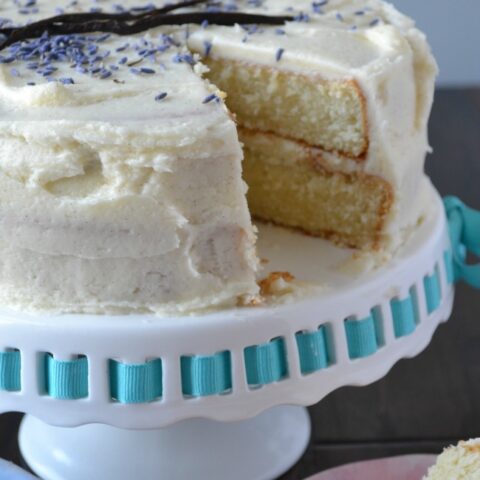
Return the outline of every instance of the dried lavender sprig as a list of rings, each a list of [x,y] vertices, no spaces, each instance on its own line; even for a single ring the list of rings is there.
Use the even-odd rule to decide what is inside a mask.
[[[105,20],[98,17],[99,13],[86,13],[81,15],[88,16],[80,23],[67,21],[63,23],[56,20],[52,21],[55,17],[26,25],[26,26],[13,29],[4,41],[0,43],[0,50],[16,42],[39,37],[46,32],[50,35],[73,34],[99,32],[112,33],[122,36],[131,35],[164,25],[200,24],[206,20],[211,24],[217,25],[230,26],[237,24],[258,24],[281,25],[294,19],[290,16],[274,16],[253,14],[238,12],[192,12],[176,14],[167,14],[155,11],[151,11],[149,16],[136,16],[134,20],[129,19],[125,20],[118,16],[123,14],[112,14],[114,18]],[[0,34],[5,34],[4,30],[0,29]]]
[[[209,2],[211,0],[187,0],[175,4],[171,4],[161,8],[149,10],[145,12],[139,13],[124,12],[120,13],[87,12],[79,13],[61,14],[32,23],[32,25],[39,27],[42,25],[48,26],[54,23],[79,23],[87,21],[95,20],[99,21],[104,20],[138,20],[153,15],[160,14],[164,14],[183,8],[194,6],[200,4]],[[18,29],[18,28],[11,27],[9,28],[0,29],[0,33],[7,35]]]

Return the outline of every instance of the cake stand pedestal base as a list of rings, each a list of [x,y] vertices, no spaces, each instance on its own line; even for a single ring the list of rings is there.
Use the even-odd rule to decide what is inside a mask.
[[[202,479],[215,480],[272,480],[285,472],[297,462],[307,447],[311,430],[308,412],[304,407],[280,406],[271,409],[252,419],[237,422],[225,423],[202,419],[187,420],[158,430],[126,430],[98,424],[69,428],[51,426],[29,415],[25,417],[20,428],[19,441],[22,455],[32,470],[44,480],[130,480],[136,478],[147,480],[167,479],[172,480]]]

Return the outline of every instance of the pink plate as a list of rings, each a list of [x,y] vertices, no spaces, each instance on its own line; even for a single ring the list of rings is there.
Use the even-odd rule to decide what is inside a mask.
[[[376,460],[353,463],[329,470],[311,477],[306,480],[375,480],[421,480],[427,472],[429,467],[435,463],[436,459],[436,455],[408,455],[406,456],[394,457]]]

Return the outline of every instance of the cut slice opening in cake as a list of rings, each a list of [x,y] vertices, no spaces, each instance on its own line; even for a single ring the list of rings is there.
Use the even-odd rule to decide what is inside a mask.
[[[342,28],[333,12],[327,12],[323,18],[325,30],[318,31],[314,22],[308,21],[306,26],[288,24],[279,32],[261,28],[251,30],[240,27],[231,30],[203,28],[196,30],[188,40],[188,47],[200,56],[206,68],[205,78],[226,94],[225,103],[235,117],[244,154],[243,177],[248,186],[247,201],[253,218],[300,230],[311,235],[329,239],[340,245],[367,250],[394,249],[401,245],[424,213],[421,196],[423,165],[428,144],[426,129],[428,110],[418,123],[418,103],[431,105],[431,88],[427,94],[420,84],[433,86],[436,67],[423,36],[391,8],[378,1],[378,18],[360,26]]]
[[[322,159],[323,154],[339,157],[339,161],[361,164],[366,158],[369,143],[367,114],[364,95],[356,81],[351,79],[323,80],[319,71],[310,76],[276,68],[212,57],[203,60],[208,67],[207,78],[227,94],[226,104],[233,113],[239,126],[239,135],[244,151],[243,176],[249,188],[247,196],[250,212],[254,218],[297,229],[311,235],[327,238],[343,246],[372,249],[379,248],[383,227],[393,202],[393,188],[380,177],[357,171],[346,172],[326,167]]]

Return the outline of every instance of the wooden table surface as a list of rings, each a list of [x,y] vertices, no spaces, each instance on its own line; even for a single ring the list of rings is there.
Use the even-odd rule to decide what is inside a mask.
[[[438,453],[446,445],[461,439],[480,436],[480,293],[460,284],[458,289],[452,319],[437,331],[430,346],[419,357],[399,362],[385,378],[365,388],[348,387],[338,390],[310,409],[313,425],[311,444],[303,458],[282,480],[299,480],[325,469],[352,461],[412,453]],[[480,89],[462,90],[438,90],[430,126],[430,140],[435,152],[427,159],[427,171],[442,195],[449,194],[457,195],[470,205],[480,210]],[[0,416],[0,456],[21,464],[16,438],[20,415],[12,413]]]

